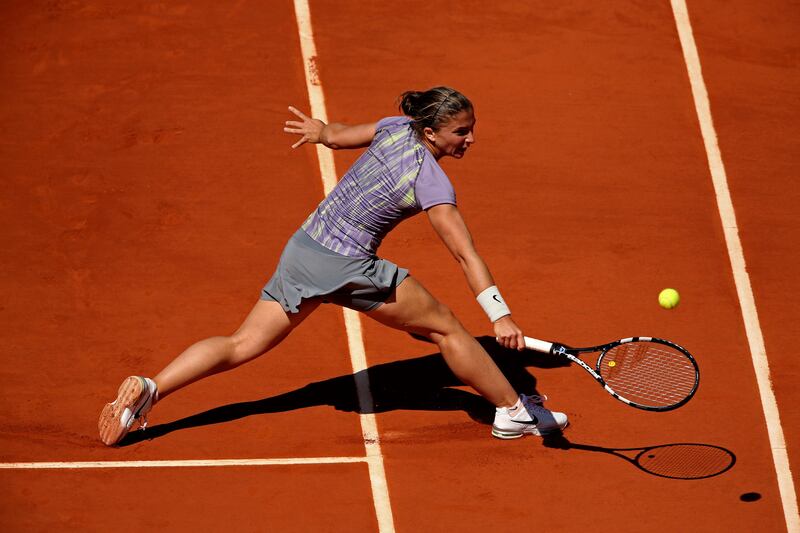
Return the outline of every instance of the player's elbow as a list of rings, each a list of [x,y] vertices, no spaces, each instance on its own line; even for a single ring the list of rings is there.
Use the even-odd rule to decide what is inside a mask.
[[[474,264],[477,257],[474,247],[469,246],[467,247],[463,247],[451,250],[452,254],[455,259],[464,270],[469,270],[470,265]]]
[[[461,255],[462,254],[453,253],[453,256],[456,261],[462,269],[466,269],[468,264],[468,262],[465,256]]]

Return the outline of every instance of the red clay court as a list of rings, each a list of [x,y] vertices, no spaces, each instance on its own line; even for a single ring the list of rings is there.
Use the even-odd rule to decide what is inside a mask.
[[[800,9],[795,1],[695,0],[676,0],[589,2],[290,2],[135,2],[54,0],[4,3],[0,11],[0,112],[3,362],[0,417],[0,531],[35,531],[636,532],[798,532],[796,488],[800,463],[798,258],[800,189],[794,182],[800,167]],[[274,351],[241,369],[199,382],[157,406],[146,431],[132,433],[119,447],[107,448],[97,440],[97,415],[127,374],[154,373],[192,342],[238,328],[274,268],[284,243],[359,152],[289,148],[294,141],[281,131],[290,105],[349,124],[395,114],[399,93],[443,84],[458,88],[476,104],[476,145],[463,161],[442,160],[476,242],[526,335],[581,346],[646,334],[678,341],[697,357],[702,374],[699,392],[686,406],[668,413],[648,413],[617,403],[579,369],[531,352],[510,354],[495,346],[488,321],[423,215],[401,225],[381,247],[381,255],[407,268],[487,346],[515,386],[548,394],[550,407],[567,413],[572,421],[559,444],[536,438],[502,441],[490,437],[491,407],[450,375],[435,347],[333,306],[323,306]],[[687,443],[699,444],[677,462],[703,462],[713,450],[724,452],[707,476],[656,475],[632,460],[635,449]],[[659,308],[655,297],[663,287],[677,287],[683,299],[671,312]]]

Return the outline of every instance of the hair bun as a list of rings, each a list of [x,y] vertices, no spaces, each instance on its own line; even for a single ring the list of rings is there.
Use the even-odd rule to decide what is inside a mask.
[[[420,110],[420,102],[423,92],[419,91],[406,91],[401,96],[400,109],[406,116],[413,117],[417,116]]]

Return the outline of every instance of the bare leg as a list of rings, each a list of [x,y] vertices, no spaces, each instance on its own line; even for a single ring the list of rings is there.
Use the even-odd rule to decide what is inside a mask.
[[[427,336],[433,340],[439,347],[447,364],[460,380],[474,389],[497,407],[510,407],[516,403],[519,396],[493,361],[473,336],[469,334],[449,309],[438,301],[418,282],[414,278],[408,277],[396,289],[394,299],[367,313],[370,317],[384,324],[397,329]]]
[[[288,315],[277,302],[260,300],[255,305],[243,324],[232,336],[226,337],[222,336],[209,338],[195,343],[178,356],[159,373],[154,379],[158,387],[158,394],[161,399],[185,386],[208,376],[231,369],[256,358],[277,345],[319,305],[319,301],[305,301],[299,314]]]

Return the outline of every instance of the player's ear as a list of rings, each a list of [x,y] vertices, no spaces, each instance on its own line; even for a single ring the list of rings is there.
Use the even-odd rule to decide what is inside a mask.
[[[426,138],[432,142],[435,140],[435,132],[430,127],[426,127],[423,129],[423,133],[425,137]]]

